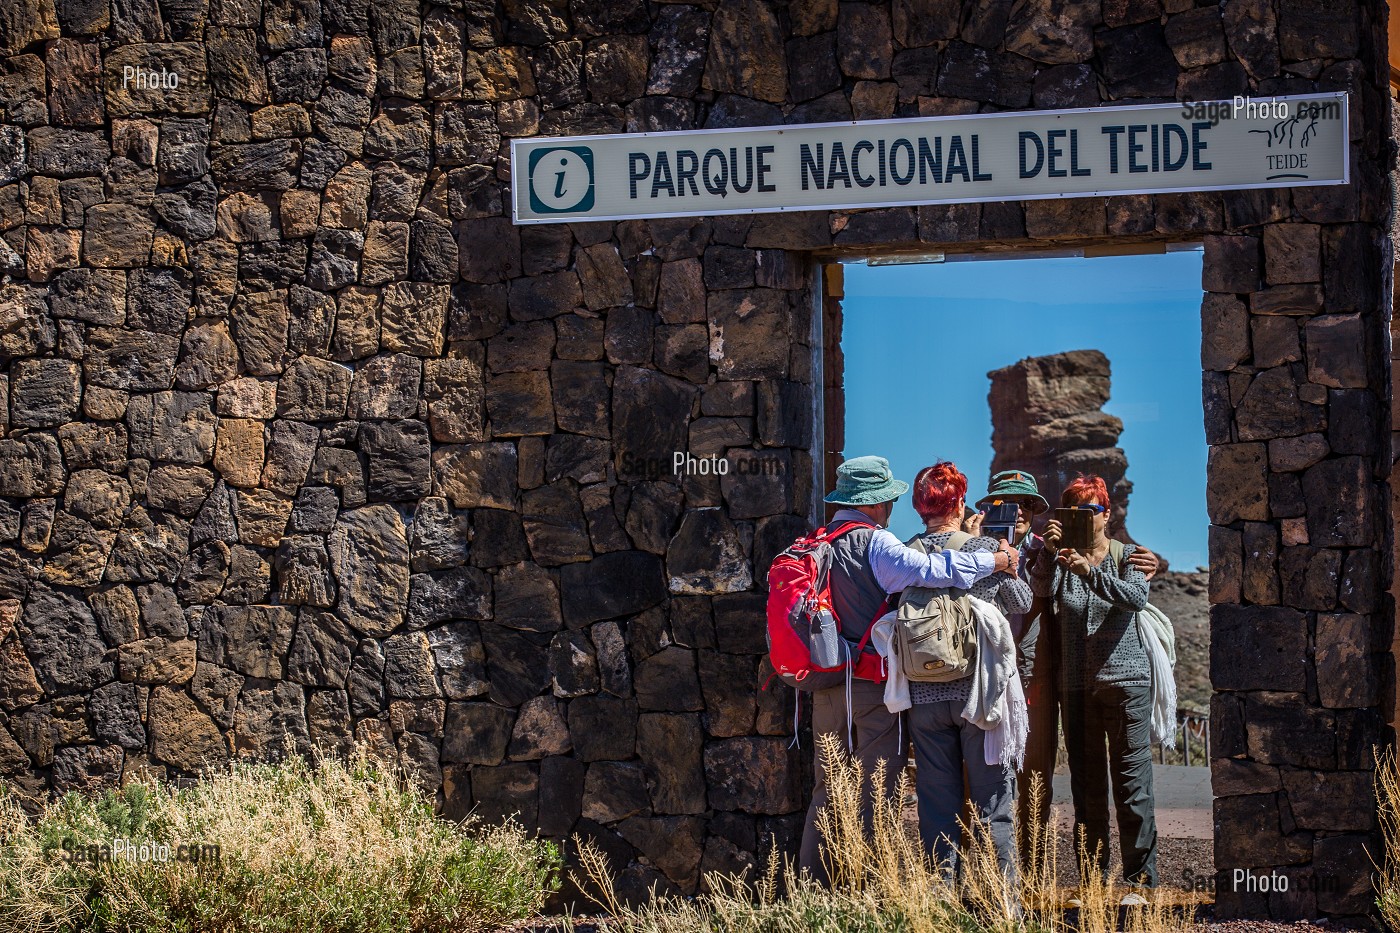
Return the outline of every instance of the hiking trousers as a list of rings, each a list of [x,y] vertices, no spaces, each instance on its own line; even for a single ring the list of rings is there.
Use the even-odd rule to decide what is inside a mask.
[[[920,834],[926,854],[952,878],[959,864],[959,841],[962,835],[959,819],[963,811],[965,786],[977,816],[988,827],[1002,873],[1014,882],[1017,875],[1013,829],[1014,770],[1009,766],[985,764],[985,731],[962,717],[963,700],[916,703],[908,712],[909,731],[915,757],[917,802]]]
[[[852,685],[850,741],[855,759],[860,762],[865,784],[862,789],[862,815],[867,832],[871,829],[872,817],[871,785],[881,788],[886,796],[893,795],[908,758],[908,740],[902,734],[898,715],[890,713],[884,703],[884,685],[855,679]],[[812,726],[815,768],[813,796],[807,813],[799,856],[799,867],[807,870],[822,884],[831,884],[822,857],[823,844],[817,826],[817,814],[829,801],[824,759],[816,742],[818,736],[828,734],[837,736],[843,754],[847,748],[846,689],[843,685],[812,693]],[[886,763],[882,770],[876,766],[882,760]]]
[[[1059,738],[1059,693],[1055,676],[1046,658],[1044,674],[1040,672],[1042,658],[1036,657],[1037,674],[1033,677],[1026,694],[1029,726],[1023,765],[1017,776],[1017,845],[1024,868],[1029,868],[1029,860],[1037,851],[1043,858],[1053,793],[1053,781]],[[1038,798],[1032,791],[1039,786]]]
[[[1096,684],[1086,688],[1066,689],[1062,694],[1066,743],[1075,815],[1075,850],[1082,827],[1088,858],[1102,877],[1107,878],[1109,859],[1109,787],[1111,782],[1125,878],[1129,883],[1155,887],[1157,883],[1156,858],[1158,838],[1155,823],[1151,750],[1151,687]],[[1081,877],[1086,876],[1091,866],[1080,862]]]

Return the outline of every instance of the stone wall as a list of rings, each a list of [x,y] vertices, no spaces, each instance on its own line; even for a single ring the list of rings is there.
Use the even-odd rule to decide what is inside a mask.
[[[1125,477],[1128,466],[1125,451],[1116,445],[1123,429],[1122,419],[1101,411],[1110,396],[1111,370],[1109,359],[1098,350],[1081,350],[1025,359],[987,374],[991,382],[988,400],[993,425],[991,473],[1021,468],[1037,478],[1039,489],[1052,508],[1059,505],[1061,491],[1080,474],[1098,475],[1104,478],[1113,504],[1109,535],[1133,543],[1125,527],[1133,483]]]
[[[789,847],[800,820],[804,750],[787,750],[791,696],[762,690],[761,582],[769,557],[805,524],[814,480],[813,388],[824,384],[812,345],[816,260],[846,251],[1204,238],[1204,356],[1216,638],[1217,865],[1340,873],[1345,890],[1257,901],[1221,893],[1221,911],[1351,915],[1365,911],[1371,745],[1388,739],[1378,706],[1389,633],[1385,326],[1384,7],[1374,2],[939,0],[935,2],[543,0],[0,0],[0,413],[0,773],[25,789],[97,787],[150,768],[179,776],[208,759],[363,740],[404,762],[452,814],[516,812],[546,835],[592,834],[625,870],[622,891],[696,889],[699,870],[749,865],[771,834]],[[1352,91],[1353,183],[1347,187],[518,228],[506,214],[507,144],[511,137],[768,124],[1338,89]],[[722,479],[668,476],[673,451],[751,458],[762,469]],[[126,68],[180,76],[177,88],[122,86]]]

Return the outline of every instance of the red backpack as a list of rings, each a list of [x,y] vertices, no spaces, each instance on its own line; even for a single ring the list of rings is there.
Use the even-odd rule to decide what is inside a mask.
[[[815,691],[845,684],[848,676],[881,684],[886,678],[883,659],[868,645],[873,625],[887,610],[888,599],[878,610],[858,644],[843,637],[831,603],[829,574],[834,554],[832,543],[843,534],[858,528],[874,528],[874,524],[852,521],[833,528],[821,528],[799,539],[775,558],[768,573],[767,638],[770,658],[777,675],[796,690]]]

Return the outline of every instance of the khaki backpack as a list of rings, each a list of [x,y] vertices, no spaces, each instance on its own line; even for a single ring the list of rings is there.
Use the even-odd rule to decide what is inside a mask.
[[[912,682],[951,682],[969,676],[976,661],[976,624],[968,591],[951,588],[912,587],[901,593],[895,629],[895,647],[903,675]],[[914,539],[909,545],[924,553],[939,553],[945,550],[957,550],[973,537],[963,532],[953,532],[945,546],[926,547],[921,538]]]

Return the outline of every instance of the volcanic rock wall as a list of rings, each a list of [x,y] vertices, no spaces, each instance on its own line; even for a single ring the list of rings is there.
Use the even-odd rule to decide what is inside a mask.
[[[186,775],[205,761],[362,741],[406,766],[452,816],[519,813],[526,826],[559,838],[578,830],[603,840],[633,894],[654,882],[693,892],[701,868],[741,867],[772,833],[790,843],[801,802],[788,691],[761,692],[762,602],[753,571],[804,527],[812,491],[808,263],[784,247],[829,244],[825,217],[516,227],[504,213],[509,137],[756,119],[757,101],[690,102],[702,82],[738,90],[752,61],[726,45],[753,17],[737,6],[719,15],[707,66],[711,11],[628,2],[453,4],[343,0],[58,0],[3,0],[0,7],[0,430],[0,773],[29,791],[95,789],[140,772]],[[672,452],[724,457],[732,449],[752,470],[677,480]]]
[[[991,384],[988,400],[992,416],[993,472],[1019,468],[1034,476],[1043,495],[1052,508],[1059,505],[1061,491],[1081,473],[1103,476],[1113,502],[1110,536],[1132,541],[1125,528],[1132,483],[1126,479],[1127,459],[1123,450],[1116,445],[1123,428],[1121,419],[1100,410],[1110,397],[1110,363],[1106,356],[1098,350],[1082,350],[1026,359],[988,374]]]
[[[0,775],[29,791],[104,786],[145,768],[182,776],[207,759],[361,740],[405,763],[452,815],[513,813],[548,836],[593,835],[623,869],[622,892],[696,889],[700,870],[751,866],[771,834],[789,848],[801,818],[804,749],[788,750],[791,693],[761,691],[763,569],[812,514],[815,260],[877,250],[988,249],[1188,238],[1204,242],[1206,404],[1214,616],[1218,912],[1353,916],[1369,909],[1371,747],[1389,737],[1378,706],[1389,679],[1384,427],[1389,417],[1384,295],[1385,7],[1375,2],[1234,0],[1202,6],[1171,0],[929,2],[534,0],[0,0],[0,675]],[[516,137],[776,124],[1349,89],[1354,181],[1343,187],[948,205],[866,211],[514,227],[507,214],[508,141]],[[1229,869],[1277,865],[1297,880],[1285,895],[1230,894]],[[673,475],[674,452],[751,461],[723,477]],[[1324,873],[1341,889],[1304,884]]]

